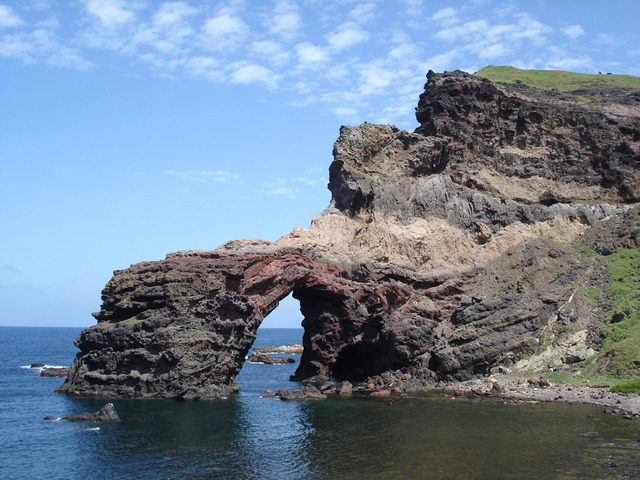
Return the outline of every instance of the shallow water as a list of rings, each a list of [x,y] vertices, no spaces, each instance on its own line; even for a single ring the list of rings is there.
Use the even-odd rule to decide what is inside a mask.
[[[98,410],[105,401],[74,400],[51,392],[62,380],[39,378],[35,372],[18,367],[35,362],[68,366],[75,353],[72,342],[79,329],[0,328],[0,434],[4,444],[0,452],[0,478],[95,479],[130,478],[142,479],[217,478],[420,479],[510,479],[545,478],[568,479],[640,478],[640,427],[637,422],[604,414],[600,408],[557,404],[503,405],[487,400],[448,399],[438,395],[395,399],[358,397],[314,402],[285,402],[260,396],[266,388],[296,387],[287,380],[297,365],[245,365],[238,379],[244,390],[227,401],[203,402],[143,401],[114,401],[123,423],[95,426],[41,420],[45,415],[60,416]],[[256,345],[300,343],[302,329],[260,331]]]

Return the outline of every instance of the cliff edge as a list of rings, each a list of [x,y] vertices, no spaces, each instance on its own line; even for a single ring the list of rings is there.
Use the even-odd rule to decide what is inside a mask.
[[[606,260],[590,252],[605,245],[611,253],[636,246],[638,203],[640,199],[640,95],[637,90],[607,91],[606,102],[587,100],[564,93],[495,82],[459,71],[439,74],[430,71],[415,113],[420,126],[412,133],[387,125],[342,126],[329,170],[332,203],[305,228],[298,227],[275,242],[234,240],[213,251],[185,251],[169,254],[164,261],[144,262],[116,272],[102,292],[103,307],[94,315],[99,323],[81,333],[75,344],[81,349],[60,392],[87,397],[208,399],[222,397],[240,389],[235,380],[262,320],[290,293],[299,301],[304,320],[303,352],[295,380],[322,381],[332,378],[359,380],[374,376],[397,380],[406,390],[426,387],[442,380],[463,380],[502,369],[545,368],[583,361],[598,352],[602,345],[601,323],[612,306],[606,297],[595,299],[588,293],[611,282]]]

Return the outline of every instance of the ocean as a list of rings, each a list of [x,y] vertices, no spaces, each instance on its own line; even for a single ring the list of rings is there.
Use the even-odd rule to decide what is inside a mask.
[[[72,343],[81,329],[0,327],[0,479],[445,479],[613,479],[640,478],[640,423],[605,413],[599,408],[579,405],[547,404],[504,405],[492,400],[448,399],[437,393],[408,398],[335,398],[322,401],[288,402],[262,397],[265,389],[295,388],[299,385],[288,380],[298,363],[283,365],[245,364],[238,378],[243,390],[228,400],[205,402],[152,401],[113,401],[122,423],[98,425],[45,421],[43,417],[96,411],[107,402],[98,400],[77,400],[53,393],[62,378],[41,378],[35,369],[23,368],[35,363],[64,366],[70,364],[78,350]],[[260,329],[255,346],[301,343],[302,329]]]

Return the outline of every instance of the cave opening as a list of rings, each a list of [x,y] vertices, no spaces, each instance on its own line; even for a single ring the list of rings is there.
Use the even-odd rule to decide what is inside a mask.
[[[360,381],[372,376],[378,375],[388,370],[395,370],[401,368],[404,364],[394,357],[392,348],[383,341],[377,342],[363,342],[346,346],[341,349],[337,357],[332,373],[333,379],[340,380]]]

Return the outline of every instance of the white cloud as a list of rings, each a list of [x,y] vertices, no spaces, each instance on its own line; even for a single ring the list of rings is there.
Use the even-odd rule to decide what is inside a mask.
[[[585,33],[583,29],[580,25],[573,25],[562,28],[562,32],[563,34],[573,39],[577,38]]]
[[[298,7],[293,3],[286,1],[278,1],[270,17],[269,24],[269,30],[271,34],[282,36],[283,38],[290,39],[295,38],[301,26],[301,18]]]
[[[6,28],[10,28],[22,26],[26,23],[11,9],[13,8],[4,5],[0,5],[0,29]]]
[[[255,83],[267,85],[270,88],[276,88],[279,76],[275,74],[269,69],[261,65],[255,64],[246,64],[241,62],[233,66],[234,70],[230,75],[230,80],[232,83],[247,84]]]
[[[202,42],[205,47],[212,50],[223,50],[232,49],[238,46],[245,38],[248,33],[248,27],[240,17],[227,13],[223,13],[215,17],[207,19],[202,28]]]
[[[470,21],[460,25],[446,28],[439,31],[434,35],[435,39],[452,42],[461,38],[469,38],[470,36],[474,36],[479,32],[486,32],[490,29],[487,21],[483,19]]]
[[[350,75],[351,71],[347,65],[343,64],[333,64],[325,69],[325,77],[330,80],[336,82],[344,82]]]
[[[463,52],[461,48],[456,48],[452,50],[441,54],[438,54],[430,57],[426,60],[426,64],[430,70],[438,71],[442,71],[449,70],[455,67],[457,63]]]
[[[334,114],[338,116],[345,117],[352,117],[356,115],[357,115],[358,111],[356,108],[351,107],[347,107],[337,106],[339,107],[334,107],[331,109]]]
[[[217,81],[222,81],[225,77],[221,72],[221,64],[216,58],[209,56],[197,56],[188,59],[185,63],[188,72],[195,76],[199,76]]]
[[[359,65],[358,69],[360,76],[360,92],[364,95],[378,94],[383,92],[392,82],[394,78],[394,73],[383,66],[381,62],[376,62],[372,63]]]
[[[134,21],[136,17],[134,12],[134,8],[131,8],[131,3],[123,0],[82,0],[88,12],[100,22],[101,26],[108,30],[114,30]]]
[[[329,61],[329,55],[325,49],[311,44],[311,43],[306,42],[296,45],[296,52],[298,56],[299,63],[302,68],[312,68],[317,67]]]
[[[585,55],[579,56],[575,56],[557,47],[553,46],[549,48],[551,55],[544,63],[544,68],[549,69],[555,69],[571,71],[576,71],[585,70],[594,72],[596,71],[595,62],[589,57]]]
[[[363,24],[370,22],[376,15],[376,5],[373,3],[361,3],[355,7],[349,12],[349,16],[357,22]]]
[[[431,19],[438,22],[449,22],[456,17],[457,13],[456,9],[450,7],[446,7],[438,11],[431,16]]]
[[[345,50],[365,41],[369,38],[369,34],[353,22],[346,22],[339,26],[335,31],[328,34],[327,39],[329,46],[333,49],[337,51]]]
[[[313,178],[304,176],[302,177],[293,177],[289,179],[280,178],[270,182],[266,182],[262,184],[263,189],[262,193],[275,196],[283,196],[289,198],[294,198],[299,197],[300,189],[297,185],[301,184],[305,187],[312,187],[320,185],[325,185],[327,181],[325,177]]]
[[[188,22],[188,18],[196,14],[197,11],[184,2],[165,2],[153,15],[150,24],[140,29],[133,39],[133,43],[138,44],[142,43],[151,45],[157,50],[164,53],[175,53],[179,51],[184,42],[194,35],[194,30]]]
[[[208,171],[201,171],[195,170],[183,171],[165,170],[164,174],[195,182],[209,182],[223,184],[230,184],[239,179],[239,175],[224,170]]]
[[[44,28],[39,28],[31,32],[28,32],[5,35],[0,38],[0,57],[14,58],[21,61],[26,64],[35,63],[40,61],[51,66],[84,70],[92,66],[91,62],[83,58],[78,50],[64,45],[59,42],[54,31]]]
[[[260,60],[271,64],[278,67],[282,67],[289,63],[292,56],[292,53],[284,49],[281,44],[272,40],[260,40],[252,43],[251,48],[252,53],[257,56]]]
[[[477,50],[477,54],[479,58],[486,59],[491,59],[499,57],[509,53],[510,49],[505,44],[501,43],[494,43],[494,44],[483,46]]]
[[[599,34],[596,39],[596,43],[603,46],[614,47],[620,45],[620,41],[616,36],[609,34]]]
[[[401,43],[390,50],[388,54],[389,59],[401,62],[408,62],[412,61],[420,55],[420,50],[414,45],[407,43]]]

